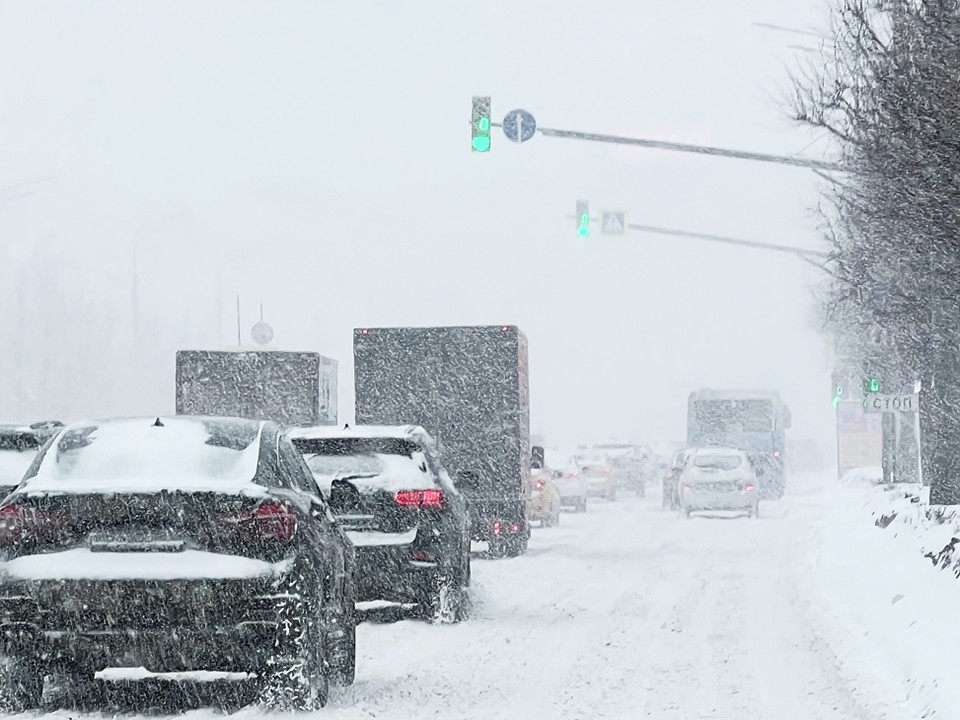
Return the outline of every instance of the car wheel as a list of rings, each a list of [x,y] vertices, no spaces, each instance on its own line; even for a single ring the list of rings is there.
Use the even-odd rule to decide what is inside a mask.
[[[354,619],[349,616],[346,620],[342,636],[334,639],[330,642],[328,651],[330,680],[334,685],[343,687],[352,685],[355,681],[356,665],[356,624]]]
[[[466,592],[456,578],[454,573],[447,571],[440,571],[433,581],[427,606],[429,618],[435,624],[453,624],[461,622],[465,617]]]
[[[287,712],[308,712],[326,706],[329,689],[329,680],[323,654],[325,650],[324,636],[315,608],[314,586],[305,572],[294,571],[277,590],[275,607],[279,626],[284,629],[275,640],[272,656],[258,675],[260,703],[271,710]]]
[[[60,666],[54,677],[56,682],[63,688],[68,707],[75,710],[92,710],[102,705],[105,693],[105,687],[96,680],[94,671],[73,665]]]
[[[759,510],[759,505],[757,504],[753,509],[751,513],[751,517],[754,518],[759,519],[760,515]]]
[[[553,520],[553,525],[558,526],[561,521],[561,513],[559,505],[556,508]]]
[[[0,656],[0,709],[6,712],[17,713],[40,708],[44,684],[44,670],[34,657],[14,655]]]
[[[587,513],[587,501],[586,496],[580,499],[578,507],[578,512],[583,513]]]

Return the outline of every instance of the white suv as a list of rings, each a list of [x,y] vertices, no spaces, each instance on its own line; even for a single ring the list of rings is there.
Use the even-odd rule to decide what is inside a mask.
[[[680,508],[688,518],[692,512],[717,510],[746,512],[751,517],[759,517],[758,479],[746,454],[738,449],[719,448],[699,448],[687,457],[680,478]]]

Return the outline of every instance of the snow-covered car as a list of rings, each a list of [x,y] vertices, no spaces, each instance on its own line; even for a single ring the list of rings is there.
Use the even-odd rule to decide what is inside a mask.
[[[468,587],[470,583],[470,520],[464,496],[456,489],[442,463],[433,439],[423,428],[412,426],[319,427],[290,429],[288,435],[297,449],[302,453],[336,517],[358,550],[355,581],[360,608],[385,602],[406,605],[424,617],[443,622],[464,620],[469,606]]]
[[[676,510],[680,508],[680,479],[688,457],[697,449],[694,448],[685,448],[676,452],[664,473],[662,481],[662,507]]]
[[[594,445],[593,449],[604,454],[610,463],[620,486],[627,490],[631,490],[639,496],[645,496],[647,482],[654,475],[652,458],[650,450],[632,443],[620,442],[608,442]]]
[[[589,495],[603,497],[611,501],[616,500],[619,481],[611,463],[605,452],[596,450],[583,449],[579,451],[576,456],[577,462],[587,481]]]
[[[573,453],[566,453],[556,450],[546,449],[545,454],[545,467],[549,470],[551,478],[559,493],[561,506],[572,506],[576,512],[586,512],[587,507],[588,487],[587,482],[577,462],[576,457]]]
[[[28,426],[12,425],[0,425],[0,499],[6,497],[20,482],[29,466],[35,457],[42,443],[42,438],[36,431]]]
[[[694,511],[745,511],[752,517],[759,517],[759,503],[758,480],[746,453],[738,449],[718,448],[699,448],[687,457],[680,479],[681,490],[680,497],[681,510],[688,517]]]
[[[530,475],[530,485],[527,512],[530,521],[540,522],[542,527],[552,527],[558,525],[560,521],[561,499],[559,491],[547,468],[531,468]]]
[[[154,672],[215,671],[252,673],[260,701],[270,707],[308,710],[325,705],[329,682],[352,683],[356,656],[352,582],[353,549],[334,521],[304,461],[275,424],[234,418],[152,417],[77,423],[65,427],[45,446],[20,485],[0,506],[0,701],[5,711],[22,711],[39,705],[46,674],[56,672],[68,678],[82,696],[100,669],[139,666]]]

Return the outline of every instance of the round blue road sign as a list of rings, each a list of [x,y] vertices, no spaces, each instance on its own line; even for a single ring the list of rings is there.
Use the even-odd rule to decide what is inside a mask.
[[[532,114],[525,110],[520,109],[516,109],[509,112],[504,118],[502,125],[503,132],[508,139],[514,142],[526,142],[534,136],[536,129],[536,122]]]

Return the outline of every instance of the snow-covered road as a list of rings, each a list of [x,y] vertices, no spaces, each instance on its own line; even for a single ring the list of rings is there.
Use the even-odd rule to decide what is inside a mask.
[[[811,558],[820,552],[817,527],[830,494],[817,491],[763,504],[761,519],[698,516],[688,521],[659,507],[659,497],[623,498],[617,503],[593,502],[587,515],[564,514],[560,527],[536,531],[528,555],[516,559],[475,561],[474,572],[475,617],[459,626],[433,626],[414,621],[362,625],[359,634],[358,678],[352,689],[334,690],[329,707],[317,716],[346,720],[377,718],[621,718],[765,720],[865,720],[900,717],[895,710],[876,716],[861,709],[856,690],[842,674],[824,636],[829,626],[820,620]],[[214,710],[189,710],[187,717],[209,718]],[[255,717],[260,711],[246,707],[238,716]],[[112,711],[136,712],[136,708],[122,705]],[[73,712],[54,710],[55,715],[77,717]]]

